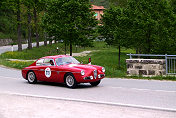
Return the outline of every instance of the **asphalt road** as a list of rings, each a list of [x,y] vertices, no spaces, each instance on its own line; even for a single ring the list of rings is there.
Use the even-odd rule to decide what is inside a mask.
[[[4,93],[20,95],[25,95],[29,96],[49,98],[62,100],[77,101],[85,102],[89,103],[108,104],[112,105],[125,106],[140,108],[154,109],[170,111],[176,112],[176,82],[172,81],[167,81],[145,80],[123,79],[114,79],[106,78],[101,82],[99,86],[95,87],[92,87],[88,84],[83,84],[79,85],[76,89],[67,89],[64,85],[55,83],[51,83],[41,82],[37,84],[28,84],[26,80],[21,77],[21,71],[14,69],[8,69],[0,66],[0,93]]]

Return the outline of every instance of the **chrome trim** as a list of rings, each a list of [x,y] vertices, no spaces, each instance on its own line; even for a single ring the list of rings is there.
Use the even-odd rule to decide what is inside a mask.
[[[93,80],[93,76],[89,76],[87,77],[82,78],[85,80]]]
[[[52,70],[50,71],[57,72],[67,72],[76,73],[80,73],[82,72],[77,72],[65,71],[58,71]],[[43,69],[39,69],[41,70],[35,69],[22,69],[25,70],[33,70],[42,71],[46,71]]]
[[[98,74],[97,70],[95,70],[93,71],[94,75],[95,80],[96,79],[98,75]]]
[[[80,73],[82,72],[77,72],[65,71],[57,71],[60,72],[67,72],[76,73]]]

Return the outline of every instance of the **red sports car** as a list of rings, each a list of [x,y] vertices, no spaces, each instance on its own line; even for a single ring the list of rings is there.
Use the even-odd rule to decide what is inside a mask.
[[[42,81],[53,82],[64,83],[70,88],[75,88],[77,84],[82,83],[89,83],[93,86],[97,86],[100,82],[105,76],[105,68],[100,66],[95,65],[83,64],[79,64],[81,63],[74,58],[75,57],[64,55],[58,55],[54,56],[49,56],[43,57],[39,59],[28,67],[22,69],[22,75],[24,79],[28,80],[28,81],[30,84],[37,83],[37,81]]]

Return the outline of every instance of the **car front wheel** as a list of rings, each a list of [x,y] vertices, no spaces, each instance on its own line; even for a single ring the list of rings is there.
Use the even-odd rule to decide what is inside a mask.
[[[67,74],[65,78],[65,82],[67,87],[71,88],[75,88],[77,84],[77,83],[73,74]]]
[[[101,81],[102,80],[99,80],[95,82],[91,82],[89,83],[93,86],[97,86]]]
[[[29,71],[31,72],[28,72],[27,79],[30,84],[34,84],[37,83],[37,79],[35,73],[33,71]]]

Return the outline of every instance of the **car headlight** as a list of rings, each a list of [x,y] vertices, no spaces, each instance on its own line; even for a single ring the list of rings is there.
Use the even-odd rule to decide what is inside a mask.
[[[82,76],[86,74],[85,73],[82,69],[81,74]]]
[[[103,72],[105,72],[105,68],[103,66],[102,71]]]

